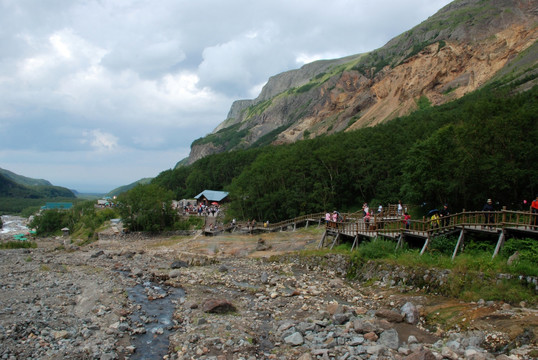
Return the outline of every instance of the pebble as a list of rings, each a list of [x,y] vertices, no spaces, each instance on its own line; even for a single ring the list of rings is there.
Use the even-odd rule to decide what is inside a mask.
[[[537,348],[532,344],[523,344],[506,354],[494,354],[485,350],[489,341],[506,341],[502,334],[477,331],[452,331],[437,337],[425,329],[414,294],[398,299],[384,293],[365,293],[360,285],[347,283],[344,271],[323,269],[317,264],[303,264],[294,259],[270,261],[241,258],[224,258],[219,261],[196,258],[197,266],[187,265],[188,261],[178,261],[175,254],[102,249],[86,250],[82,248],[73,252],[31,250],[32,261],[25,261],[29,254],[18,250],[0,251],[0,307],[0,359],[83,358],[106,359],[128,358],[140,350],[128,342],[129,338],[148,332],[154,336],[161,336],[171,329],[169,352],[161,357],[172,360],[203,359],[313,359],[457,359],[461,358],[484,359],[522,359]],[[186,295],[173,299],[175,312],[169,326],[149,328],[156,321],[153,316],[141,314],[139,322],[133,322],[129,315],[141,310],[126,294],[126,289],[151,281],[183,288]],[[226,305],[231,311],[207,312],[207,300]],[[504,314],[515,313],[509,304],[498,305],[480,301],[476,307],[498,306]],[[169,295],[148,289],[148,301]],[[338,264],[333,269],[343,269],[341,258],[327,259]],[[399,329],[408,327],[415,335],[407,335]],[[438,339],[434,343],[426,341],[426,334]]]

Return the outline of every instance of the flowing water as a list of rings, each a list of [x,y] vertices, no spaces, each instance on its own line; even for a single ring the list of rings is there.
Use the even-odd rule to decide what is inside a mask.
[[[19,233],[23,234],[27,233],[29,229],[26,225],[27,223],[27,219],[22,217],[9,215],[2,215],[1,217],[3,225],[2,229],[0,230],[0,234],[5,235],[14,235]]]
[[[146,282],[127,289],[129,300],[135,305],[138,310],[133,312],[130,317],[133,329],[142,326],[146,329],[145,333],[133,336],[133,344],[136,348],[136,352],[129,359],[161,359],[168,353],[169,337],[173,329],[172,317],[174,312],[176,300],[185,295],[184,290],[177,288],[164,288],[151,282]]]

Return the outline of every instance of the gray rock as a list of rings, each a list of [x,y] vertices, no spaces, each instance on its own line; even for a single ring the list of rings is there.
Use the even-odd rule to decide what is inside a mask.
[[[333,315],[333,319],[335,324],[340,325],[347,323],[350,319],[350,318],[349,314],[339,313],[337,313]]]
[[[436,356],[431,351],[427,349],[425,349],[412,353],[404,358],[406,360],[437,360]]]
[[[315,329],[315,325],[314,323],[306,322],[300,322],[296,327],[296,329],[304,335],[307,332],[316,330]]]
[[[363,344],[365,340],[364,341],[364,337],[360,336],[353,336],[349,342],[349,346],[355,346]]]
[[[89,257],[93,258],[96,258],[100,256],[104,255],[104,251],[102,250],[100,250],[94,253]]]
[[[131,271],[132,274],[137,277],[141,277],[143,275],[143,271],[141,269],[137,268],[133,268]]]
[[[401,314],[403,315],[405,322],[409,323],[414,325],[418,323],[420,315],[418,310],[414,304],[410,302],[407,302],[402,306],[401,310]]]
[[[173,262],[170,267],[172,268],[170,269],[175,269],[184,268],[188,267],[188,264],[186,262],[179,260],[177,260]]]
[[[417,338],[413,335],[410,335],[407,340],[408,344],[414,344],[418,343],[418,342]]]
[[[294,332],[294,333],[286,337],[284,340],[287,344],[290,344],[294,346],[298,346],[303,344],[304,343],[304,339],[300,332]]]
[[[382,332],[377,342],[379,344],[394,350],[397,350],[399,347],[399,343],[398,332],[394,329],[389,329]]]
[[[376,327],[369,321],[364,319],[359,318],[359,319],[354,320],[353,325],[355,332],[360,333],[358,334],[363,334],[375,331]]]

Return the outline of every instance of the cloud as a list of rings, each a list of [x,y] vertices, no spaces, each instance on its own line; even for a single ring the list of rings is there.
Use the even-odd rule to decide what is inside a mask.
[[[27,176],[33,176],[64,184],[80,184],[93,174],[107,174],[111,185],[138,176],[154,176],[186,156],[192,141],[211,132],[226,116],[233,101],[257,96],[269,77],[321,58],[334,58],[373,50],[397,35],[424,20],[450,1],[446,0],[367,0],[363,1],[335,0],[329,6],[323,0],[233,0],[226,2],[211,0],[162,0],[158,2],[146,0],[103,1],[93,0],[52,0],[44,2],[25,0],[0,0],[0,44],[2,48],[0,59],[0,166]],[[143,167],[138,160],[143,158],[147,163]],[[85,166],[92,171],[81,171]]]
[[[81,142],[84,144],[89,143],[93,149],[99,152],[106,151],[112,151],[118,148],[118,138],[111,134],[105,133],[98,129],[94,130],[86,131],[83,134],[83,138]]]

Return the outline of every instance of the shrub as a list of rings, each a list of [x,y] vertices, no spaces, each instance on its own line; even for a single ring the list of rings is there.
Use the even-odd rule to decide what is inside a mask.
[[[366,259],[380,259],[389,257],[394,256],[395,252],[395,248],[396,244],[392,241],[379,239],[375,241],[370,241],[361,243],[358,248],[357,255],[359,258]]]
[[[514,254],[517,251],[519,254],[519,261],[527,261],[531,263],[538,264],[538,241],[529,238],[521,239],[517,239],[513,238],[506,241],[500,253],[501,257],[507,258]]]
[[[428,251],[432,254],[443,255],[452,255],[457,242],[457,240],[455,237],[439,236],[432,239],[428,247]]]
[[[0,249],[9,249],[28,248],[37,248],[37,244],[35,242],[23,241],[9,241],[4,243],[0,243]]]

